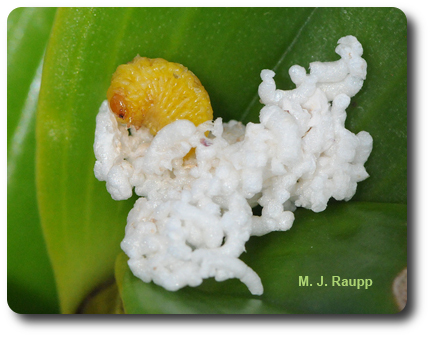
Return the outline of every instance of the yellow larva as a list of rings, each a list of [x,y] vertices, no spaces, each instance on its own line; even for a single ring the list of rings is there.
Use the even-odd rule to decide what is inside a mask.
[[[116,114],[119,121],[129,126],[133,125],[138,129],[143,126],[149,129],[153,136],[166,125],[178,119],[187,119],[193,122],[196,126],[208,120],[213,120],[213,113],[208,94],[198,78],[189,70],[181,64],[169,62],[161,58],[151,59],[144,57],[136,56],[132,62],[119,66],[113,76],[107,94],[107,98],[112,112]]]

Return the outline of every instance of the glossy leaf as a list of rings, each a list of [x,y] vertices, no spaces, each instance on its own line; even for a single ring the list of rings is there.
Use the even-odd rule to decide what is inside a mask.
[[[387,8],[352,9],[330,8],[99,8],[72,9],[64,8],[59,10],[46,56],[37,122],[38,161],[37,166],[38,194],[42,222],[55,272],[63,312],[74,312],[84,297],[113,272],[113,262],[119,251],[119,243],[123,236],[127,213],[131,209],[133,200],[118,202],[112,201],[103,184],[95,179],[93,173],[94,157],[92,148],[97,110],[105,96],[111,75],[119,64],[130,61],[136,54],[151,57],[160,57],[186,65],[198,76],[210,94],[215,116],[257,122],[260,105],[256,93],[260,82],[259,73],[264,68],[274,69],[277,73],[276,80],[279,88],[291,88],[287,74],[289,67],[295,63],[308,67],[309,62],[320,60],[328,61],[339,59],[334,50],[338,38],[350,34],[355,35],[363,45],[369,74],[362,91],[352,100],[347,124],[352,131],[368,130],[375,139],[373,152],[367,166],[372,177],[361,184],[355,200],[406,203],[406,18],[400,10]]]
[[[393,279],[407,266],[406,231],[407,209],[404,205],[350,202],[333,205],[322,213],[317,214],[310,211],[301,209],[296,212],[296,220],[291,230],[279,233],[272,233],[262,237],[253,237],[246,245],[247,251],[240,257],[260,275],[265,289],[263,296],[252,296],[243,284],[236,279],[218,283],[213,280],[206,280],[197,288],[186,287],[175,292],[169,292],[158,286],[144,283],[139,279],[133,276],[127,264],[128,257],[123,253],[117,258],[116,275],[126,314],[140,314],[237,313],[270,314],[275,313],[353,313],[368,314],[395,313],[399,311],[392,290]],[[299,285],[301,276],[304,283],[307,277],[307,286]],[[365,281],[359,281],[368,279],[367,284],[373,283],[366,290]],[[343,279],[347,279],[348,286],[343,286]]]
[[[285,313],[285,311],[261,300],[247,295],[239,296],[235,293],[226,295],[224,290],[218,291],[203,292],[196,289],[188,288],[182,289],[177,292],[170,292],[154,284],[146,284],[132,274],[127,263],[128,257],[123,253],[119,253],[116,263],[116,276],[120,295],[123,301],[124,309],[125,313],[130,314],[278,314]]]
[[[7,79],[7,96],[8,104],[7,127],[7,146],[8,162],[7,189],[8,206],[7,257],[8,303],[11,309],[18,313],[55,313],[59,311],[54,279],[40,225],[36,196],[35,169],[35,130],[36,112],[42,69],[43,57],[56,10],[49,8],[19,8],[10,13],[8,18]]]

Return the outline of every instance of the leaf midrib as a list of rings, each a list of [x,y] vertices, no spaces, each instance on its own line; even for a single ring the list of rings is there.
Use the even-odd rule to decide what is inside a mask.
[[[272,69],[275,73],[279,67],[287,57],[287,56],[292,50],[299,39],[304,29],[309,23],[314,14],[318,9],[316,6],[304,21],[298,30],[298,31],[293,40],[286,46],[284,51],[279,58],[277,62],[273,65]],[[252,108],[256,103],[259,98],[258,91],[256,91],[253,97],[248,105],[245,109],[239,120],[242,122],[245,122],[247,117],[250,112]]]

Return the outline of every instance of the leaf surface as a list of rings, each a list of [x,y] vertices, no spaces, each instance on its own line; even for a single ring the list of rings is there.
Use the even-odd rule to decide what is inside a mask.
[[[36,198],[35,167],[35,133],[36,111],[42,71],[43,57],[56,10],[51,8],[18,8],[11,12],[8,17],[7,40],[7,191],[7,212],[8,218],[7,241],[7,279],[8,303],[11,309],[18,313],[55,313],[59,311],[58,302],[53,275],[41,229]]]
[[[37,174],[39,203],[43,226],[55,272],[63,312],[74,312],[82,299],[113,272],[113,266],[124,231],[127,215],[134,201],[114,202],[106,191],[104,183],[98,182],[93,175],[94,156],[92,147],[95,127],[95,117],[109,85],[110,77],[118,65],[129,61],[138,54],[149,57],[159,57],[184,64],[198,76],[209,93],[216,117],[257,122],[260,105],[256,96],[261,68],[274,69],[277,73],[276,80],[280,89],[292,88],[288,75],[289,66],[299,64],[308,67],[309,62],[338,60],[334,51],[338,38],[349,34],[355,35],[363,45],[369,74],[362,91],[352,100],[346,125],[354,132],[368,130],[374,138],[374,150],[366,166],[372,177],[360,185],[355,200],[362,201],[406,203],[406,147],[407,143],[406,80],[406,17],[398,9],[283,8],[62,8],[58,12],[45,60],[37,124]]]
[[[263,296],[251,296],[245,285],[236,279],[218,283],[212,279],[204,281],[198,288],[187,287],[174,292],[170,292],[152,283],[148,284],[133,276],[127,264],[128,257],[122,252],[117,259],[116,276],[124,306],[125,312],[131,314],[191,314],[204,313],[208,314],[243,313],[264,314],[283,313],[382,314],[399,312],[392,290],[394,278],[407,266],[406,232],[407,208],[403,205],[352,202],[333,205],[322,213],[317,214],[310,211],[301,209],[296,212],[296,220],[291,231],[272,233],[262,237],[253,237],[246,245],[246,251],[240,258],[260,275],[265,289]]]

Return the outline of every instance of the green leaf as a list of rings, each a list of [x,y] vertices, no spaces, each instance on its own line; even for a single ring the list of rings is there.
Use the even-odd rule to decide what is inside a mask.
[[[285,311],[278,308],[257,298],[253,298],[250,296],[237,296],[237,294],[227,294],[223,291],[209,292],[204,292],[197,289],[188,288],[182,289],[177,292],[170,292],[154,284],[146,284],[132,274],[127,263],[128,258],[124,253],[120,253],[117,258],[115,271],[120,294],[123,302],[125,313],[130,314],[276,314],[285,313]]]
[[[118,287],[114,280],[110,280],[110,281],[102,285],[94,290],[85,300],[81,305],[77,312],[77,313],[82,314],[124,314],[122,300],[119,294]]]
[[[260,82],[259,73],[264,68],[275,69],[278,87],[283,89],[292,88],[287,74],[289,67],[295,63],[308,67],[309,62],[318,60],[327,61],[339,59],[334,52],[338,38],[350,34],[355,35],[364,46],[364,57],[368,63],[368,76],[362,91],[352,100],[346,125],[353,131],[367,130],[374,138],[374,150],[366,166],[372,177],[360,185],[355,200],[366,201],[407,203],[406,159],[407,142],[406,81],[406,18],[399,9],[380,8],[143,8],[62,8],[58,12],[46,56],[38,111],[37,130],[37,174],[39,206],[48,249],[53,265],[63,312],[74,312],[84,297],[113,273],[114,260],[119,251],[119,243],[123,237],[127,214],[134,201],[116,202],[110,199],[104,184],[95,179],[93,173],[94,157],[92,147],[97,109],[105,98],[111,75],[118,65],[129,61],[137,54],[150,57],[159,57],[184,64],[198,76],[210,94],[215,116],[245,121],[257,121],[259,107],[257,89]]]
[[[8,228],[7,235],[7,273],[8,303],[11,309],[18,313],[57,313],[59,309],[54,280],[42,233],[37,206],[35,176],[35,132],[36,110],[41,78],[43,56],[49,36],[55,13],[55,9],[47,8],[19,8],[10,13],[8,18],[7,47],[7,98],[8,102],[7,129],[7,151],[8,156],[7,195]]]
[[[138,314],[241,313],[266,314],[279,313],[333,313],[370,314],[395,313],[399,311],[392,290],[393,280],[406,267],[407,259],[406,233],[407,209],[406,205],[349,202],[335,204],[322,213],[317,214],[310,211],[301,209],[296,212],[296,222],[288,232],[272,233],[262,237],[253,237],[246,245],[247,252],[240,257],[260,275],[265,289],[262,296],[252,296],[243,284],[236,279],[218,283],[213,280],[207,280],[197,288],[186,287],[175,292],[170,292],[153,284],[147,284],[133,276],[127,265],[127,256],[123,253],[117,258],[116,275],[126,314]],[[303,280],[308,280],[308,286],[298,284],[301,276]],[[355,286],[342,286],[344,278],[350,284]]]

